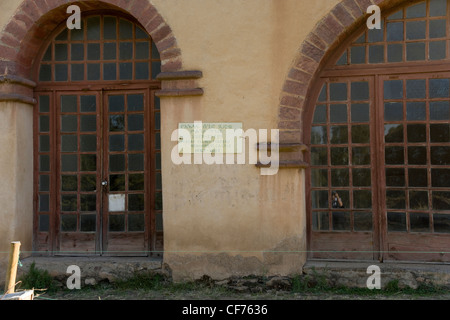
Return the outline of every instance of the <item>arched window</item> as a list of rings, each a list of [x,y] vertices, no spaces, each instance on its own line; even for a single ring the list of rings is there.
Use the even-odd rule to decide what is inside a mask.
[[[35,251],[45,251],[60,254],[143,255],[162,250],[162,199],[160,143],[160,120],[159,101],[154,92],[161,87],[156,78],[161,64],[158,51],[147,32],[132,19],[112,13],[83,16],[81,29],[68,30],[65,25],[59,28],[41,55],[41,59],[36,67],[38,84],[35,93],[38,105],[35,111],[35,174]]]
[[[321,91],[310,114],[311,126],[305,130],[311,146],[309,184],[310,249],[312,258],[333,258],[380,260],[450,261],[450,144],[450,109],[449,14],[450,4],[445,0],[429,0],[398,8],[383,18],[381,30],[362,28],[345,47],[341,49],[320,76]]]

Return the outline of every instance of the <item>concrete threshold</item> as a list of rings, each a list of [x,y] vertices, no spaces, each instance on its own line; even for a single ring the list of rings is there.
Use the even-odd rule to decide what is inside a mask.
[[[309,260],[303,267],[303,273],[313,278],[318,278],[326,279],[329,285],[336,287],[340,286],[366,288],[368,279],[375,272],[367,270],[369,266],[378,266],[380,270],[381,287],[383,288],[392,281],[398,281],[399,288],[403,288],[408,287],[416,289],[421,285],[430,285],[432,286],[450,288],[450,264],[424,263],[396,262],[358,261]]]

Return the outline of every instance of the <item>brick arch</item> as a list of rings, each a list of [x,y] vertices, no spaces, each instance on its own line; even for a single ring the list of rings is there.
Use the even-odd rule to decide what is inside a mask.
[[[54,29],[70,15],[66,13],[67,5],[76,4],[83,11],[103,9],[112,9],[127,13],[137,19],[151,36],[160,53],[163,72],[174,72],[182,69],[181,51],[178,47],[176,39],[170,27],[149,0],[109,0],[95,1],[41,0],[24,0],[0,33],[0,74],[8,74],[27,79],[33,78],[32,67],[35,62],[36,54]]]
[[[320,74],[322,69],[336,49],[353,33],[365,24],[368,15],[366,11],[369,6],[374,4],[379,6],[382,12],[391,10],[404,4],[418,2],[423,0],[342,0],[328,13],[319,21],[303,42],[284,82],[278,108],[278,127],[280,131],[280,141],[284,143],[303,144],[303,127],[305,110],[309,104],[309,99],[314,98],[314,85]]]

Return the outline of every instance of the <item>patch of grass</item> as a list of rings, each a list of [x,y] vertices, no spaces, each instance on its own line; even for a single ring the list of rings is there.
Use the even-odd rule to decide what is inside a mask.
[[[152,290],[160,290],[167,285],[167,281],[163,276],[159,274],[145,273],[136,273],[131,277],[126,279],[118,280],[111,284],[113,288],[121,290],[131,290],[135,289]]]
[[[25,274],[19,279],[20,283],[15,290],[26,289],[35,289],[35,291],[42,293],[46,292],[47,293],[52,294],[57,291],[57,287],[56,287],[52,277],[50,275],[47,270],[43,270],[36,268],[34,261],[30,266],[29,271]]]

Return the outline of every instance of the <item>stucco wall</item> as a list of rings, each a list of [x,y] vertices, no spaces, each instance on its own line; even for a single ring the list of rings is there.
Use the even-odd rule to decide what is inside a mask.
[[[209,274],[214,277],[224,277],[237,273],[290,273],[300,271],[305,258],[306,243],[304,197],[304,174],[301,169],[283,169],[275,176],[260,176],[260,170],[253,165],[172,165],[169,154],[176,143],[170,141],[170,135],[180,122],[243,122],[243,129],[271,129],[277,127],[279,100],[284,81],[302,42],[318,21],[337,4],[339,0],[151,0],[173,32],[182,53],[183,70],[201,70],[204,77],[198,81],[205,93],[200,97],[162,98],[162,147],[164,204],[165,260],[179,279]],[[10,226],[14,224],[20,233],[15,236],[30,246],[32,213],[32,147],[31,116],[24,106],[12,103],[0,103],[2,141],[0,177],[4,181],[12,181],[12,185],[2,184],[1,200],[0,248],[6,251],[11,237]],[[0,31],[21,2],[14,0],[2,0],[0,6]],[[11,124],[12,113],[16,117]]]

